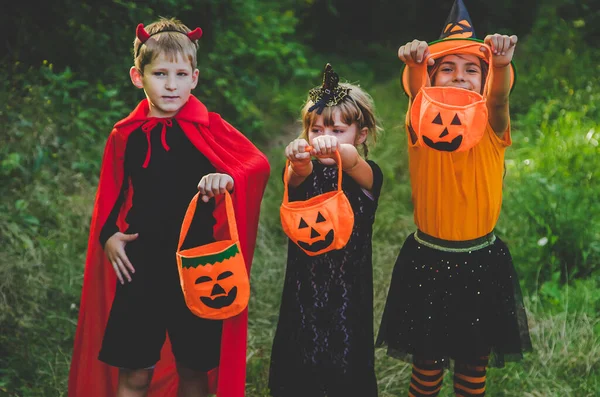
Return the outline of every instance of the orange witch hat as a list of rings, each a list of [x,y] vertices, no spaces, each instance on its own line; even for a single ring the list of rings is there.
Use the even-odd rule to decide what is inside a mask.
[[[443,27],[441,34],[438,40],[428,43],[430,53],[432,58],[437,59],[442,52],[468,44],[475,42],[479,42],[483,43],[483,40],[477,39],[470,16],[462,0],[455,0],[455,1]],[[460,52],[471,54],[483,59],[487,62],[484,54],[475,46],[463,50]],[[405,65],[402,74],[402,83],[405,93],[409,96],[408,73]],[[511,71],[511,90],[516,80],[516,70],[512,61],[510,65]]]

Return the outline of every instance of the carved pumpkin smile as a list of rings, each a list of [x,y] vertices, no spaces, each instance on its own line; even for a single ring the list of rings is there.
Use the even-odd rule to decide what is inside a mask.
[[[441,140],[436,142],[429,137],[425,135],[422,136],[423,142],[428,146],[434,149],[441,151],[445,151],[452,152],[457,150],[460,146],[463,140],[463,134],[459,135],[456,135],[450,142]],[[439,113],[432,122],[432,124],[440,125],[444,127],[443,131],[439,134],[438,138],[441,139],[445,138],[450,135],[450,133],[447,126],[444,126],[443,119],[442,121],[441,113]],[[457,114],[455,114],[450,125],[453,126],[463,126]]]
[[[192,313],[203,318],[219,320],[231,317],[240,313],[246,308],[249,299],[250,289],[244,258],[239,245],[239,241],[231,197],[227,191],[225,197],[225,206],[231,239],[218,241],[184,250],[179,249],[176,254],[181,285],[186,304]],[[180,235],[179,248],[184,241],[196,208],[199,194],[196,194],[188,207]]]
[[[440,151],[445,151],[452,152],[457,150],[462,142],[463,136],[456,136],[451,142],[434,142],[426,136],[423,136],[423,140],[427,146]]]
[[[308,243],[303,241],[298,241],[298,245],[306,251],[317,252],[326,248],[332,244],[334,239],[334,231],[332,228],[327,234],[323,240],[316,241],[312,243]]]
[[[334,242],[334,232],[332,223],[326,219],[320,211],[317,212],[316,220],[313,226],[309,226],[302,216],[299,223],[298,230],[306,229],[299,238],[297,244],[306,251],[311,252],[319,252],[329,247]],[[326,238],[314,241],[315,239],[321,237],[324,233]],[[310,237],[307,236],[308,229],[310,229]],[[316,229],[318,224],[320,228],[321,232]]]
[[[237,287],[233,287],[227,295],[223,296],[218,296],[213,298],[211,297],[200,297],[200,300],[207,306],[214,309],[218,309],[229,306],[234,302],[237,296]]]
[[[210,309],[218,310],[234,304],[238,295],[238,290],[237,286],[240,281],[240,277],[235,271],[235,267],[232,267],[232,263],[241,259],[241,253],[237,245],[233,245],[220,253],[192,258],[182,258],[182,273],[184,276],[184,282],[188,284],[188,294],[194,294],[199,301],[197,301],[198,305],[205,305],[204,310],[210,313]]]
[[[200,296],[200,301],[207,306],[214,309],[219,309],[231,305],[235,300],[237,296],[237,286],[232,287],[228,292],[220,285],[218,281],[231,277],[234,274],[230,271],[226,271],[217,276],[217,281],[214,285],[209,296]],[[212,282],[214,280],[209,276],[205,275],[197,278],[195,282],[196,289],[203,289],[198,287],[199,284]]]
[[[331,191],[314,196],[304,201],[289,201],[288,192],[288,172],[284,173],[284,196],[280,211],[281,220],[284,231],[291,241],[297,245],[306,255],[315,256],[334,250],[343,248],[351,237],[354,224],[354,213],[349,201],[342,189],[342,175],[341,160],[339,151],[335,151],[338,168],[338,177],[337,190]],[[285,166],[289,168],[289,159]]]
[[[444,152],[463,152],[469,150],[479,143],[487,128],[488,121],[487,94],[491,77],[493,73],[493,68],[489,69],[483,85],[483,93],[451,85],[432,85],[430,77],[426,68],[422,68],[422,83],[410,108],[409,121],[417,136],[418,145]],[[442,57],[448,55],[460,54],[474,46],[479,52],[482,46],[487,49],[484,61],[491,63],[490,57],[491,49],[485,44],[474,42],[439,52],[436,56]]]

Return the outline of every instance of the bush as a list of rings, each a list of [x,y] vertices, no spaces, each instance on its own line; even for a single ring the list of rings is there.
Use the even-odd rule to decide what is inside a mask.
[[[507,169],[505,201],[499,227],[512,237],[516,262],[529,287],[550,280],[555,272],[560,272],[562,282],[574,277],[585,277],[600,269],[600,204],[597,199],[600,188],[600,133],[597,122],[600,117],[600,80],[599,75],[600,53],[597,49],[587,46],[582,39],[582,31],[575,25],[558,17],[551,8],[542,8],[544,17],[539,19],[532,34],[518,50],[522,66],[518,87],[511,98],[511,107],[514,111],[514,147],[507,152]]]
[[[122,114],[124,103],[118,99],[118,92],[75,79],[70,69],[55,73],[52,65],[46,62],[39,68],[24,69],[21,65],[12,65],[13,78],[0,82],[0,121],[5,128],[0,155],[0,244],[3,248],[0,258],[0,366],[3,370],[0,385],[9,388],[16,384],[24,395],[57,395],[57,389],[64,391],[80,292],[86,239],[83,231],[87,230],[101,156],[102,144],[118,114]],[[46,379],[42,384],[36,382],[38,378]]]
[[[9,51],[0,56],[0,64],[9,64],[18,61],[27,66],[37,66],[44,60],[54,63],[59,71],[71,67],[76,77],[93,85],[98,83],[118,89],[123,100],[132,108],[144,96],[130,84],[127,71],[133,63],[131,49],[137,23],[149,24],[161,16],[178,18],[191,28],[200,26],[205,33],[199,41],[198,64],[200,71],[200,83],[195,93],[211,110],[222,114],[230,122],[252,138],[269,136],[263,129],[262,113],[287,111],[287,107],[273,107],[279,86],[310,73],[304,54],[305,50],[294,38],[297,23],[296,10],[303,6],[291,1],[195,0],[183,2],[178,0],[137,2],[129,0],[102,2],[93,5],[75,0],[62,0],[39,6],[38,13],[31,13],[27,3],[15,3],[13,13],[20,18],[0,18],[9,33],[6,37]],[[40,30],[49,34],[39,35]],[[113,122],[125,116],[121,114]]]

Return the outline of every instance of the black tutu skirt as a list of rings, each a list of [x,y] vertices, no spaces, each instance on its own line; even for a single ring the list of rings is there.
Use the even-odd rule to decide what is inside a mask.
[[[443,360],[447,366],[450,359],[468,362],[483,356],[490,356],[489,366],[503,367],[506,360],[512,361],[522,359],[523,352],[531,350],[531,342],[520,288],[508,247],[498,238],[488,247],[468,252],[445,252],[420,244],[412,233],[405,241],[394,268],[390,287],[376,343],[378,347],[387,345],[389,355],[412,363],[412,358]]]

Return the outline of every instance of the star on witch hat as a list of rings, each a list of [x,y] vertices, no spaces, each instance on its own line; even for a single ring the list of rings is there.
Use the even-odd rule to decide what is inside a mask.
[[[451,10],[438,40],[428,43],[430,53],[432,58],[436,59],[441,52],[476,42],[483,43],[483,40],[477,39],[470,16],[462,0],[455,0]],[[460,52],[474,55],[486,61],[485,54],[478,49],[479,48],[475,46],[470,48],[466,48]],[[402,82],[405,93],[409,95],[408,74],[405,65],[402,74]],[[516,80],[516,74],[514,64],[512,61],[510,65],[511,71],[511,91]]]

